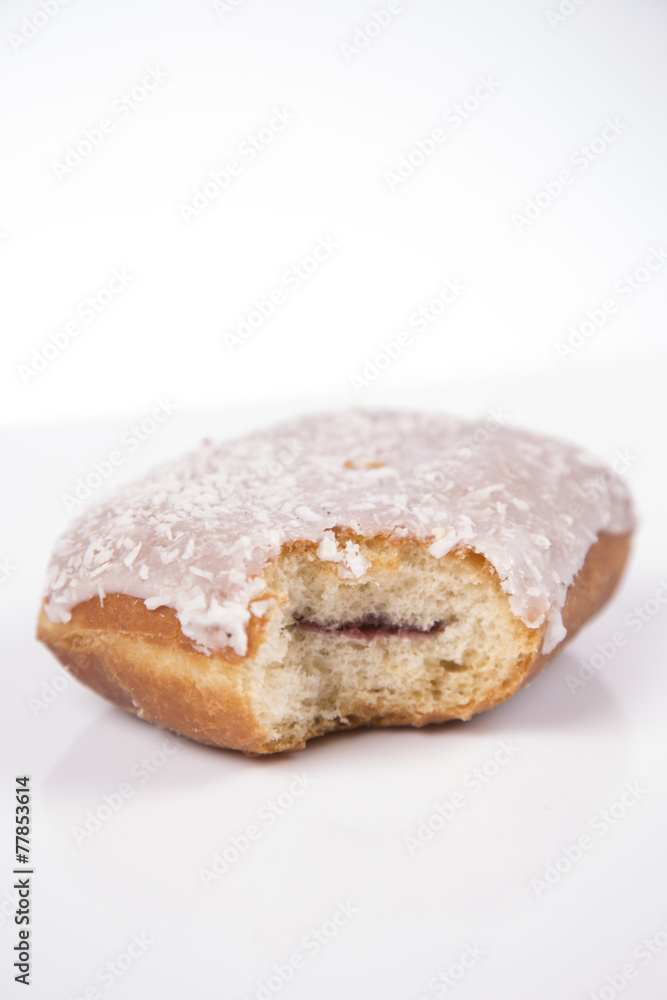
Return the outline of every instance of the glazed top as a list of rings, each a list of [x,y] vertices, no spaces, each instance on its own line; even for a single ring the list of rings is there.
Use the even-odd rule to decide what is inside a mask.
[[[332,529],[347,529],[363,537],[380,533],[428,540],[431,555],[438,559],[458,545],[482,553],[496,569],[514,614],[534,629],[547,622],[543,651],[550,652],[565,635],[561,614],[568,589],[599,532],[626,533],[635,525],[627,487],[615,472],[577,446],[503,426],[503,419],[490,416],[474,423],[435,413],[357,410],[311,415],[230,442],[208,443],[104,498],[77,518],[56,544],[47,578],[45,611],[52,621],[68,622],[72,607],[99,594],[124,593],[144,600],[149,610],[165,605],[175,610],[183,632],[205,651],[231,646],[240,656],[246,654],[249,613],[264,614],[262,568],[287,543],[301,538],[317,542],[320,559],[335,560],[340,577],[362,578],[369,565],[353,542],[340,549]]]

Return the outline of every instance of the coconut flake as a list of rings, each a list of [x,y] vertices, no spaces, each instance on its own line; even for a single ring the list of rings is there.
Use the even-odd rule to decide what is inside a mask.
[[[262,603],[262,569],[286,544],[300,539],[314,542],[319,559],[334,562],[342,579],[361,579],[371,566],[352,539],[340,548],[335,536],[346,531],[365,538],[378,534],[423,540],[433,558],[441,558],[457,546],[482,553],[497,571],[514,613],[533,629],[548,621],[544,650],[549,653],[563,635],[561,611],[569,588],[599,532],[626,533],[635,524],[625,480],[577,446],[501,426],[490,431],[485,422],[467,422],[442,415],[409,412],[353,410],[300,418],[246,437],[200,448],[88,506],[56,544],[48,576],[45,610],[52,621],[68,621],[74,606],[101,593],[125,593],[145,601],[147,608],[173,607],[184,633],[203,651],[231,647],[244,656],[251,602]],[[196,565],[189,573],[186,564],[197,552]],[[287,466],[283,459],[287,453],[299,456]],[[133,565],[141,552],[139,572]]]

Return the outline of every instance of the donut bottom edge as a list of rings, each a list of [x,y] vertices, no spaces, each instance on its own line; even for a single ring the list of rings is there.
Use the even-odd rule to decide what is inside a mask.
[[[149,611],[141,600],[122,593],[91,599],[74,607],[68,623],[52,623],[41,608],[36,635],[74,677],[119,707],[205,745],[239,750],[251,757],[304,748],[308,740],[331,732],[361,727],[422,726],[454,720],[465,720],[499,705],[532,680],[594,614],[608,601],[620,580],[630,548],[632,533],[620,535],[601,532],[568,591],[562,614],[566,635],[551,653],[542,652],[545,627],[530,629],[514,617],[493,567],[478,553],[453,553],[437,561],[468,589],[477,588],[497,616],[503,616],[501,645],[509,627],[511,658],[497,667],[497,682],[474,683],[480,672],[437,658],[450,633],[454,642],[457,623],[447,623],[406,636],[405,632],[360,638],[360,630],[332,631],[327,621],[310,623],[308,629],[295,617],[284,584],[297,559],[318,563],[309,549],[295,542],[284,563],[264,574],[276,606],[262,618],[250,617],[247,654],[241,657],[230,648],[203,653],[182,632],[174,610],[164,607]],[[366,686],[338,703],[335,690],[336,661],[350,665],[356,655],[366,673]],[[298,694],[305,706],[322,695],[322,674],[328,656],[334,663],[333,671],[326,667],[328,708],[319,712],[311,705],[310,717],[280,722]],[[378,578],[396,569],[396,553],[384,539],[367,550]],[[302,678],[285,668],[284,649],[289,638],[291,650],[302,648],[309,668]],[[404,663],[399,679],[409,677],[413,686],[370,688],[372,671],[381,670],[383,683],[391,686],[392,662]],[[333,565],[316,568],[328,574],[340,589]],[[299,680],[312,686],[312,699],[304,698]],[[344,592],[353,594],[357,581],[344,581]]]

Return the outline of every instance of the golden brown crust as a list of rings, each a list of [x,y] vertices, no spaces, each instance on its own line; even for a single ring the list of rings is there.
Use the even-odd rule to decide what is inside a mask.
[[[255,656],[264,638],[263,622],[253,615],[248,632],[248,651],[246,659],[227,649],[206,655],[183,635],[174,611],[165,607],[149,611],[139,599],[116,593],[101,601],[96,597],[75,607],[68,624],[52,623],[42,608],[36,634],[75,677],[118,706],[204,744],[240,749],[250,756],[303,747],[306,742],[285,740],[269,742],[260,722],[255,718],[245,682],[245,662]],[[517,670],[490,699],[470,703],[454,711],[422,713],[389,711],[378,716],[377,703],[352,705],[346,722],[321,722],[307,734],[306,739],[331,731],[366,726],[380,727],[402,725],[420,726],[455,719],[465,719],[499,705],[532,679],[609,599],[620,579],[630,549],[631,535],[600,534],[568,592],[562,617],[568,634],[550,654],[541,653],[543,630],[525,630],[531,636]],[[496,574],[483,557],[469,552],[465,558],[474,561],[479,572]]]
[[[456,720],[468,720],[475,715],[493,708],[505,701],[535,677],[564,647],[576,634],[583,625],[598,612],[612,595],[620,580],[630,549],[632,533],[620,535],[602,533],[589,551],[583,566],[568,591],[562,615],[567,635],[549,654],[541,653],[542,640],[533,654],[525,657],[512,677],[494,693],[493,698],[468,704],[455,713],[444,714],[436,712],[417,716],[406,712],[399,721],[398,717],[368,718],[363,724],[379,727],[403,724],[419,727],[425,725]],[[491,567],[487,564],[488,570],[495,574]]]
[[[558,646],[549,654],[538,653],[521,681],[521,686],[529,682],[547,665],[576,634],[583,625],[600,610],[613,594],[621,578],[631,547],[632,533],[617,535],[602,532],[594,545],[590,548],[583,566],[568,591],[562,615],[567,634]]]
[[[37,635],[76,678],[116,705],[204,744],[252,750],[261,738],[243,683],[242,658],[228,648],[209,656],[196,650],[192,642],[183,635],[174,611],[164,606],[149,612],[141,599],[115,594],[106,597],[103,603],[94,598],[74,607],[70,621],[64,624],[52,623],[42,609],[38,623]],[[261,641],[261,622],[253,617],[249,629],[248,656],[254,655]]]
[[[496,690],[493,698],[467,705],[458,714],[440,715],[436,713],[421,721],[409,720],[407,724],[417,726],[438,722],[451,721],[455,719],[466,720],[479,713],[493,708],[505,701],[533,679],[564,647],[576,634],[582,626],[598,612],[611,597],[619,582],[628,557],[632,540],[632,533],[619,535],[601,532],[597,540],[589,550],[583,566],[568,590],[562,615],[567,634],[559,644],[548,654],[542,652],[542,641],[534,653],[523,660],[515,673],[502,688]],[[380,726],[393,724],[378,720],[368,724]]]

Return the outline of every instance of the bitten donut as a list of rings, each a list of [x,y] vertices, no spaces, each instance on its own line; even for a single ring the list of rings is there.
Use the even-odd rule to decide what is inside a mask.
[[[307,740],[327,732],[361,726],[422,725],[472,717],[503,702],[529,681],[611,596],[626,562],[634,521],[628,490],[615,472],[574,445],[507,427],[496,417],[471,423],[439,414],[356,410],[304,417],[230,442],[208,443],[88,508],[56,543],[37,634],[74,676],[120,707],[202,743],[260,754],[303,748]]]

